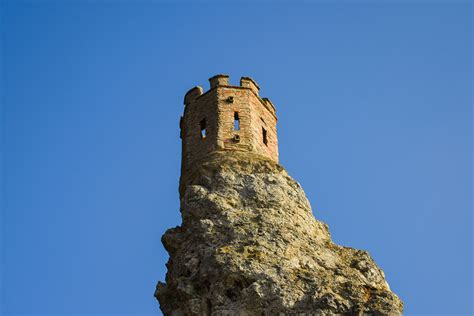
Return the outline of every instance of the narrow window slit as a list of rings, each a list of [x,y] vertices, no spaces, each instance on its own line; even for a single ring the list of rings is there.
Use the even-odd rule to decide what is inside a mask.
[[[234,112],[234,131],[239,131],[240,129],[240,121],[238,112]]]
[[[202,139],[205,138],[206,138],[206,119],[202,119],[200,122],[200,135]]]
[[[266,146],[268,143],[267,132],[265,128],[262,127],[262,134],[263,138],[263,142]]]

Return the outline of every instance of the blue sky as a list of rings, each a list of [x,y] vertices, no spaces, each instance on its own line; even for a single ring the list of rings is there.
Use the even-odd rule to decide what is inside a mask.
[[[472,4],[459,1],[308,2],[220,2],[98,1],[3,1],[1,5],[1,86],[2,123],[1,308],[4,315],[161,315],[153,294],[156,281],[165,279],[167,255],[159,239],[166,229],[180,224],[178,189],[180,158],[179,120],[184,93],[196,84],[208,89],[207,78],[218,73],[228,73],[235,85],[241,76],[252,76],[261,85],[261,95],[269,97],[277,107],[281,165],[304,187],[317,218],[328,223],[335,243],[368,250],[384,271],[392,289],[404,300],[406,315],[464,315],[473,314],[472,233]]]

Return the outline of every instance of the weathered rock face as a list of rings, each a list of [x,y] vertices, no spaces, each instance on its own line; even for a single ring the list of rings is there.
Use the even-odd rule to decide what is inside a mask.
[[[197,168],[195,173],[187,179],[187,185],[181,200],[182,225],[167,231],[161,240],[170,255],[166,284],[159,282],[155,294],[165,315],[359,315],[401,315],[404,304],[391,292],[382,272],[376,265],[367,252],[332,244],[327,225],[315,219],[308,201],[300,185],[290,177],[282,167],[274,162],[248,153],[226,152],[216,152]]]

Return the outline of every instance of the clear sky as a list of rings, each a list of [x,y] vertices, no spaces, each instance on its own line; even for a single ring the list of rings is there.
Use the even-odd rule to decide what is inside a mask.
[[[230,74],[232,84],[238,84],[240,76],[251,76],[261,85],[261,95],[269,97],[277,107],[281,163],[306,191],[316,218],[328,223],[335,243],[368,250],[384,272],[394,292],[404,300],[406,315],[468,315],[473,313],[472,156],[472,4],[460,1],[408,1],[334,2],[247,1],[227,4],[221,2],[99,1],[2,1],[1,26],[2,184],[1,306],[3,315],[161,315],[153,294],[156,282],[165,277],[167,254],[159,240],[166,229],[180,224],[178,189],[180,159],[179,118],[183,111],[183,94],[196,84],[208,89],[208,78],[218,73]]]

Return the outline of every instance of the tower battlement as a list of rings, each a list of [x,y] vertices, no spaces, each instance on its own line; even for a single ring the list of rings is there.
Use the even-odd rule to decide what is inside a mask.
[[[191,89],[184,96],[184,113],[180,121],[182,144],[182,181],[186,174],[190,173],[195,165],[209,153],[220,150],[250,152],[264,156],[278,163],[278,143],[276,127],[277,119],[275,108],[270,100],[259,96],[260,86],[251,78],[243,76],[240,80],[240,86],[233,86],[229,84],[229,75],[219,74],[209,78],[210,88],[206,93],[199,85]]]

